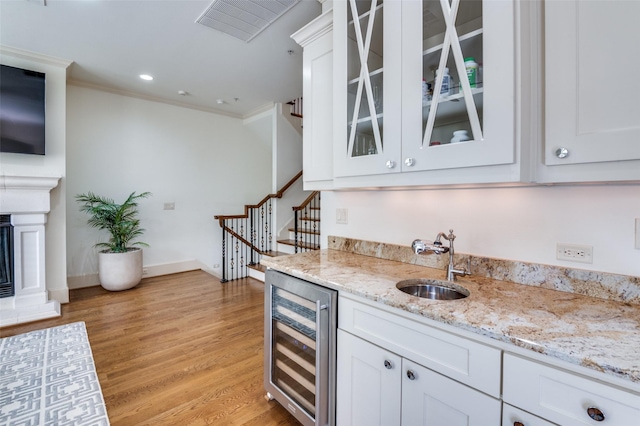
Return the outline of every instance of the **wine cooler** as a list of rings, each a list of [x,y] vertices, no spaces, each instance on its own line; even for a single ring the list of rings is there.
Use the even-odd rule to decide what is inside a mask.
[[[275,399],[304,425],[331,426],[335,425],[335,382],[337,303],[337,292],[270,269],[266,271],[265,284],[265,388],[270,399]]]

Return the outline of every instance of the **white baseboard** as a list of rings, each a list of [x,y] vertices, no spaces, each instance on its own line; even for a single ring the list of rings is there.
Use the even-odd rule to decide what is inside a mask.
[[[83,276],[67,277],[67,285],[69,289],[76,289],[89,287],[96,286],[100,285],[97,272],[96,274],[84,275]]]
[[[201,269],[215,276],[218,276],[214,272],[210,270],[203,264],[196,260],[189,260],[180,262],[152,265],[143,265],[143,279],[146,278],[183,272]],[[67,277],[67,284],[69,289],[76,289],[100,285],[98,274],[94,274],[71,277]]]
[[[213,269],[207,268],[203,265],[200,269],[205,272],[217,278],[217,279],[221,279],[222,278],[221,275],[214,271]]]

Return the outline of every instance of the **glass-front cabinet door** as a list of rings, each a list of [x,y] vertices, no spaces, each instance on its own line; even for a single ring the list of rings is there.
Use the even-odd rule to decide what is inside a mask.
[[[513,163],[515,155],[514,114],[515,110],[514,53],[515,34],[513,2],[504,0],[411,0],[403,2],[402,12],[403,32],[402,108],[403,112],[402,171],[431,170]]]
[[[401,0],[345,0],[334,2],[334,42],[335,88],[336,98],[334,120],[335,120],[334,171],[335,176],[355,176],[399,171],[401,120],[400,110],[401,98],[401,33]]]
[[[428,171],[495,165],[513,164],[516,160],[516,35],[515,31],[516,1],[506,0],[334,0],[334,177],[377,175],[401,172]],[[409,184],[430,183],[428,174],[425,178]],[[410,181],[397,178],[393,180],[403,184]]]

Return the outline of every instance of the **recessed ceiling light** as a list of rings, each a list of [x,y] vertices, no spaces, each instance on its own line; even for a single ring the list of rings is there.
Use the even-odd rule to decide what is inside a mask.
[[[151,75],[145,74],[141,74],[139,77],[144,80],[149,81],[153,80],[153,77]]]

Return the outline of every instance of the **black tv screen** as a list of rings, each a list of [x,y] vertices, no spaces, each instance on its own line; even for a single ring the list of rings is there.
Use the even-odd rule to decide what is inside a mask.
[[[2,65],[0,69],[0,152],[45,155],[45,74],[38,72]]]

